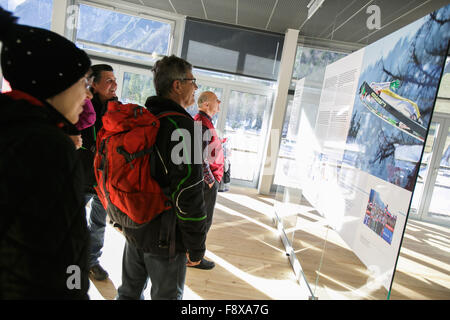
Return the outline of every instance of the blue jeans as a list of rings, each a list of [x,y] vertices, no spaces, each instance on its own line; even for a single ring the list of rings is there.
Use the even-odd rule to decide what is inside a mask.
[[[91,207],[91,211],[88,224],[89,229],[90,233],[91,246],[91,250],[89,258],[89,266],[91,267],[99,263],[99,259],[102,253],[101,249],[103,248],[104,242],[104,237],[106,225],[106,212],[96,194],[85,194],[86,204],[92,197]]]
[[[169,257],[162,256],[144,252],[127,241],[124,248],[122,267],[122,283],[118,290],[117,300],[144,300],[143,292],[146,287],[149,277],[151,284],[151,300],[181,300],[183,296],[186,271],[186,255],[183,253],[177,253],[173,261],[169,261]]]

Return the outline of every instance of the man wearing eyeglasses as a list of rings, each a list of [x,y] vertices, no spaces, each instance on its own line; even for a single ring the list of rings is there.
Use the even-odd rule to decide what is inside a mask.
[[[102,126],[102,117],[106,111],[108,101],[117,99],[116,93],[117,85],[113,69],[110,65],[104,64],[98,64],[91,67],[92,71],[91,80],[85,84],[90,86],[90,90],[93,95],[91,101],[96,115],[96,119],[94,125],[82,130],[81,134],[83,146],[77,151],[82,159],[85,175],[85,191],[86,203],[92,200],[88,223],[91,239],[91,250],[89,259],[90,273],[94,280],[100,281],[105,280],[109,277],[108,272],[100,265],[99,260],[101,256],[104,243],[104,237],[106,226],[106,212],[101,203],[94,189],[96,182],[93,166],[96,146],[96,137]]]
[[[185,109],[194,104],[197,86],[192,71],[192,65],[182,59],[172,55],[156,62],[153,68],[153,80],[157,95],[148,98],[145,105],[149,111],[158,116],[167,113],[161,120],[155,144],[155,173],[153,177],[158,183],[171,203],[172,208],[162,212],[155,218],[142,227],[133,229],[124,227],[122,230],[127,240],[124,248],[122,268],[122,284],[118,289],[117,299],[141,299],[149,277],[151,282],[151,300],[163,299],[168,300],[176,299],[181,300],[183,296],[186,271],[186,265],[191,266],[198,265],[204,256],[206,233],[206,215],[203,196],[203,180],[201,148],[201,134],[195,135],[194,120]]]

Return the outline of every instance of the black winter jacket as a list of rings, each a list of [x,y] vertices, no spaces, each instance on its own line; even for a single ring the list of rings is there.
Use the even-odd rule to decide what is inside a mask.
[[[76,153],[81,159],[83,165],[83,169],[85,178],[84,191],[87,193],[91,193],[95,194],[94,186],[96,185],[96,182],[93,165],[95,155],[96,141],[96,136],[102,127],[102,117],[106,111],[106,104],[103,104],[100,100],[98,94],[94,94],[94,96],[91,100],[92,104],[96,113],[96,120],[94,125],[85,129],[81,131],[81,133],[83,144],[82,148],[78,149]]]
[[[169,244],[171,239],[167,239],[166,235],[170,233],[170,227],[175,220],[176,226],[175,239],[177,252],[189,252],[191,261],[199,261],[204,256],[206,233],[206,215],[203,197],[203,183],[202,161],[194,164],[192,156],[190,163],[176,165],[171,159],[171,153],[175,146],[180,144],[180,141],[171,141],[172,133],[177,130],[182,133],[183,129],[188,131],[191,137],[190,146],[191,144],[190,156],[194,154],[194,145],[200,146],[199,155],[201,160],[201,128],[198,143],[194,143],[194,122],[191,116],[179,105],[171,100],[154,96],[148,98],[145,105],[153,114],[157,115],[163,112],[177,112],[185,116],[172,116],[161,119],[160,126],[156,140],[156,144],[164,163],[156,160],[156,174],[155,178],[173,201],[175,209],[161,214],[142,228],[136,229],[123,228],[124,233],[128,241],[145,251],[161,255],[169,255],[169,248],[161,246],[161,240],[168,240],[164,243]],[[188,145],[187,141],[183,141]]]
[[[82,173],[79,161],[75,159],[75,146],[66,133],[77,134],[76,128],[51,106],[45,102],[38,106],[39,102],[28,95],[16,91],[8,95],[0,94],[0,200],[0,299],[88,299],[87,291],[89,286],[87,261],[89,240],[82,189]]]

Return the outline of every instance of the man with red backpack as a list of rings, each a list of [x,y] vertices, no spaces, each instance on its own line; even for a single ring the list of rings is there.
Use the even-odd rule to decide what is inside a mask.
[[[97,152],[94,164],[98,186],[97,192],[112,222],[124,234],[126,241],[123,255],[122,274],[122,283],[118,290],[117,300],[143,299],[143,292],[150,277],[152,299],[182,300],[185,280],[186,265],[191,266],[199,264],[205,254],[206,218],[203,196],[203,180],[201,146],[201,129],[194,131],[194,120],[185,109],[194,104],[194,94],[197,87],[192,72],[192,66],[187,61],[172,55],[156,62],[153,69],[155,87],[157,95],[148,98],[145,105],[147,109],[136,105],[110,102],[103,118],[103,127],[97,137]]]

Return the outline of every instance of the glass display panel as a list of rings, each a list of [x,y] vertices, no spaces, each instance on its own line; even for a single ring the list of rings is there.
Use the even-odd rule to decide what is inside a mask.
[[[280,145],[280,149],[277,160],[274,180],[274,184],[284,186],[286,181],[292,174],[292,169],[290,173],[288,168],[295,165],[297,161],[295,152],[299,139],[313,143],[315,138],[311,135],[314,133],[309,130],[314,127],[317,106],[320,101],[320,97],[325,68],[319,68],[313,73],[302,79],[296,81],[296,87],[298,87],[293,97],[289,102],[285,117]],[[299,129],[303,122],[304,132],[299,136]]]
[[[309,75],[314,73],[332,63],[348,55],[347,53],[341,53],[323,49],[318,49],[314,48],[306,47],[300,45],[297,48],[292,78],[295,80],[303,79]],[[291,89],[295,89],[295,83],[293,80],[291,87]]]
[[[435,170],[437,170],[437,174],[436,181],[433,188],[432,192],[432,196],[430,206],[428,210],[428,215],[429,217],[447,220],[448,224],[450,221],[450,153],[450,128],[446,135],[445,143],[442,156],[438,166]]]
[[[436,100],[435,111],[435,112],[444,113],[450,114],[450,99],[443,99],[439,98]]]
[[[450,98],[450,57],[447,57],[446,63],[444,68],[440,86],[438,93],[438,97],[441,98]],[[450,111],[448,107],[446,109],[446,113],[450,113]]]
[[[439,130],[439,123],[432,122],[429,129],[428,134],[420,167],[417,179],[413,194],[412,201],[410,209],[410,215],[417,216],[418,214],[419,207],[423,194],[424,184],[427,178],[429,171],[429,162],[433,153],[436,149],[436,140]]]
[[[327,65],[324,70],[315,102],[309,105],[304,91],[312,89],[307,76],[297,81],[293,103],[289,110],[291,119],[294,113],[297,118],[292,124],[298,138],[293,152],[295,160],[284,166],[286,186],[278,186],[277,202],[292,204],[292,179],[296,184],[296,189],[301,190],[295,204],[305,204],[302,208],[278,204],[276,210],[288,232],[289,245],[293,248],[315,297],[321,299],[400,299],[399,286],[392,288],[397,268],[400,280],[404,276],[405,258],[417,266],[430,266],[442,276],[434,287],[448,297],[449,280],[448,271],[444,277],[442,271],[448,269],[448,231],[428,226],[416,227],[407,223],[409,209],[417,177],[426,169],[421,160],[433,146],[425,143],[427,136],[435,136],[438,129],[431,121],[443,69],[445,65],[450,35],[450,25],[440,22],[450,20],[450,5],[434,12],[366,47]],[[435,251],[436,257],[442,258],[443,264],[425,254],[423,249],[408,245],[401,260],[398,255],[405,237],[413,240],[416,229],[424,239],[423,243],[433,247],[429,251]],[[446,190],[447,165],[445,159],[436,171],[440,174],[439,186]],[[422,297],[430,297],[428,287],[423,292]],[[422,274],[429,282],[434,280],[427,274]],[[414,291],[408,287],[402,294]],[[295,110],[295,103],[299,103],[299,111]],[[445,143],[444,154],[449,146]],[[425,230],[430,230],[430,237]]]

